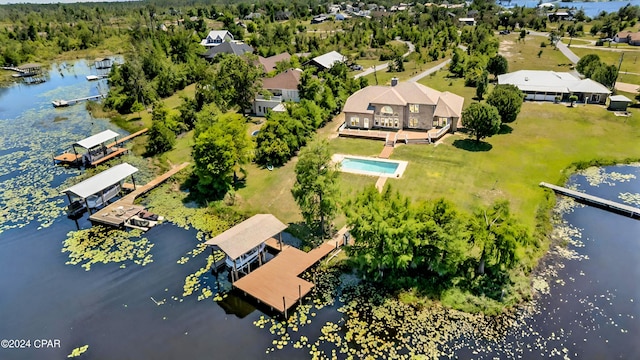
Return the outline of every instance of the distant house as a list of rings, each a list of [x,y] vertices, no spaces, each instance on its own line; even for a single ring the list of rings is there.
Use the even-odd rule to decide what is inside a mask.
[[[202,40],[200,44],[207,47],[214,47],[222,44],[225,42],[233,41],[234,39],[233,35],[229,31],[225,30],[214,30],[210,31],[206,38]]]
[[[640,46],[640,32],[621,31],[614,36],[613,41],[619,43],[627,43],[631,45],[638,46]]]
[[[247,53],[251,53],[255,50],[250,46],[244,43],[232,42],[226,42],[218,46],[212,47],[202,56],[208,60],[213,60],[216,55],[224,53],[228,54],[232,54],[240,56]]]
[[[317,15],[313,17],[310,23],[313,24],[317,24],[322,23],[328,20],[328,17],[325,15]]]
[[[568,72],[560,72],[536,70],[522,70],[505,74],[498,76],[498,84],[512,84],[519,88],[525,95],[525,100],[542,101],[554,101],[558,97],[566,102],[572,94],[578,96],[578,101],[586,103],[590,103],[605,104],[608,97],[611,92],[603,85],[590,79],[581,79]]]
[[[329,5],[328,8],[328,12],[331,14],[335,14],[341,11],[341,9],[340,5]]]
[[[415,82],[408,82],[398,83],[397,80],[392,80],[392,86],[368,86],[356,92],[347,99],[344,106],[346,128],[358,129],[421,130],[428,130],[438,127],[450,126],[450,131],[454,133],[457,129],[457,123],[461,116],[464,98],[449,92],[441,92]]]
[[[331,52],[318,56],[312,59],[305,64],[309,64],[317,67],[321,70],[327,70],[334,66],[333,65],[337,63],[346,61],[346,57],[336,51],[331,51]]]
[[[274,14],[274,19],[277,21],[281,21],[288,20],[291,18],[292,14],[290,11],[286,11],[280,10]]]
[[[300,102],[298,87],[302,73],[302,70],[298,69],[290,69],[271,78],[264,78],[262,81],[263,85],[263,89],[268,91],[272,94],[269,97],[262,94],[256,96],[254,101],[253,112],[258,116],[264,116],[271,109],[272,109],[284,101]]]
[[[558,21],[562,20],[569,21],[573,19],[573,13],[569,11],[558,11],[551,13],[547,13],[547,15],[550,21]]]
[[[276,69],[277,63],[285,61],[290,61],[291,55],[287,52],[283,52],[283,53],[275,55],[265,58],[261,56],[258,56],[258,62],[263,69],[266,74]]]
[[[458,18],[459,23],[469,25],[474,26],[476,25],[476,21],[474,18],[470,17],[468,18]]]
[[[257,19],[262,17],[262,14],[260,13],[252,12],[244,17],[245,20],[252,20]]]

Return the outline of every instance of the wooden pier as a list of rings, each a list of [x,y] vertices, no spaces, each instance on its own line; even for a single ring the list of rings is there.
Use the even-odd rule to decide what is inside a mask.
[[[56,100],[52,101],[52,105],[57,108],[60,107],[65,107],[77,104],[78,103],[83,101],[94,100],[98,100],[103,98],[107,98],[105,94],[100,94],[98,95],[90,96],[86,97],[73,99],[69,100]]]
[[[148,127],[143,129],[136,132],[126,136],[107,145],[107,148],[111,148],[111,147],[119,145],[129,140],[145,133],[148,131]]]
[[[279,250],[281,249],[280,253],[271,260],[235,282],[233,286],[286,316],[287,310],[293,306],[312,290],[314,284],[298,277],[302,273],[326,256],[332,251],[338,248],[337,241],[333,240],[325,243],[307,253],[289,245],[282,245],[275,239],[271,238],[265,243],[268,247]]]
[[[117,227],[123,227],[126,221],[137,214],[144,209],[144,206],[134,204],[135,199],[154,188],[189,165],[190,164],[186,162],[180,165],[175,166],[167,172],[157,177],[145,185],[140,187],[136,187],[132,192],[118,200],[108,205],[90,216],[89,219],[92,223],[97,223]]]
[[[640,217],[640,209],[629,205],[619,203],[584,193],[572,190],[564,187],[558,186],[544,182],[541,182],[539,185],[550,189],[563,195],[571,197],[588,204],[608,210],[633,217]]]

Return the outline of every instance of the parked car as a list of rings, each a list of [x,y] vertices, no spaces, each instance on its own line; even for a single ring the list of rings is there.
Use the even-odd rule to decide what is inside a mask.
[[[508,30],[503,30],[498,33],[501,35],[506,35],[510,34],[510,31]]]
[[[353,64],[350,66],[351,70],[355,71],[359,71],[364,69],[363,68],[361,65],[357,64]]]

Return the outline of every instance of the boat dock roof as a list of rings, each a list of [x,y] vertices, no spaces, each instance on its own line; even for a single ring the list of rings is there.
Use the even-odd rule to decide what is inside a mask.
[[[314,285],[298,276],[338,247],[337,242],[333,240],[323,244],[307,253],[291,246],[285,246],[281,252],[271,260],[233,283],[234,287],[276,310],[286,315],[286,311],[310,292]],[[276,239],[269,239],[269,242],[275,243]],[[270,244],[271,248],[278,245]]]
[[[227,256],[233,260],[248,252],[262,243],[280,233],[288,227],[274,216],[270,214],[258,214],[231,228],[219,235],[205,242],[205,244],[212,246],[218,246]]]
[[[86,149],[90,149],[96,146],[106,142],[114,139],[121,135],[116,132],[111,130],[106,130],[79,141],[74,144],[81,147]]]
[[[137,172],[137,168],[127,163],[123,163],[115,166],[75,185],[62,191],[64,193],[70,193],[84,199],[122,181],[129,176]]]

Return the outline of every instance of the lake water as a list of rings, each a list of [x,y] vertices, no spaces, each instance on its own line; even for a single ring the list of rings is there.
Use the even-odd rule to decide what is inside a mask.
[[[342,302],[296,312],[287,330],[280,330],[258,305],[232,294],[220,301],[198,300],[198,295],[183,296],[184,279],[206,265],[207,252],[191,255],[198,243],[196,232],[166,222],[143,235],[154,247],[147,250],[153,261],[143,266],[132,261],[92,265],[89,272],[79,265],[67,264],[70,255],[61,251],[68,232],[90,228],[86,215],[76,223],[64,216],[65,198],[59,194],[64,182],[79,175],[83,171],[54,166],[50,155],[67,149],[72,142],[105,129],[119,130],[105,120],[92,118],[81,105],[55,110],[50,103],[53,99],[87,96],[103,90],[106,85],[86,81],[84,76],[93,72],[86,62],[53,67],[46,83],[31,86],[19,85],[0,90],[0,287],[0,339],[31,339],[31,347],[24,349],[0,349],[0,359],[63,359],[76,347],[90,345],[82,359],[189,359],[212,358],[237,359],[275,358],[306,359],[318,354],[346,358],[340,352],[348,331],[345,325],[350,316],[338,310]],[[517,316],[515,323],[501,339],[488,341],[480,337],[462,335],[439,347],[446,354],[453,354],[461,358],[514,358],[567,357],[573,359],[634,358],[640,357],[640,289],[637,284],[640,273],[640,221],[590,207],[577,207],[563,216],[568,223],[564,234],[574,234],[568,248],[554,248],[545,271],[537,277],[536,286],[540,292],[534,304]],[[571,184],[594,194],[616,200],[621,193],[630,202],[640,193],[640,167],[623,166],[572,178]],[[202,287],[216,290],[230,286],[221,275],[219,283],[209,272],[200,275]],[[35,348],[35,339],[59,340],[61,347]],[[451,320],[443,329],[461,324],[460,320]],[[130,157],[126,160],[141,166],[142,160]],[[419,328],[412,335],[416,341],[429,341],[418,337]],[[413,353],[425,353],[425,348],[414,347]],[[408,343],[402,345],[405,353],[411,352]],[[422,319],[418,326],[428,327]]]
[[[582,9],[588,17],[594,18],[603,11],[608,12],[606,13],[616,12],[621,8],[627,5],[635,6],[640,5],[640,0],[630,0],[628,1],[577,1],[571,2],[549,1],[541,1],[544,3],[553,3],[556,7],[569,8]],[[509,5],[507,1],[502,2],[503,6],[508,7],[518,6],[522,7],[535,8],[541,2],[533,0],[512,0]]]

